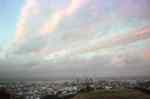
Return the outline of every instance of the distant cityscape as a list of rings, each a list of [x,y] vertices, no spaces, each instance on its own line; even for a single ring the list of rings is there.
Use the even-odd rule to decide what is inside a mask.
[[[78,94],[82,92],[94,91],[99,90],[108,90],[106,91],[117,89],[117,90],[126,89],[133,89],[140,90],[146,93],[150,94],[150,80],[98,80],[90,78],[85,78],[87,79],[77,79],[73,80],[55,81],[0,81],[0,93],[2,96],[2,93],[7,92],[7,96],[8,94],[10,98],[8,99],[71,99]],[[50,98],[51,97],[53,98]]]

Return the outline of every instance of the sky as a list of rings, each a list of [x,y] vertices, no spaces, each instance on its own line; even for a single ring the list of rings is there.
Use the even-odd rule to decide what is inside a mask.
[[[149,13],[150,5],[150,0],[0,0],[0,78],[9,78],[13,79],[18,78],[50,78],[73,77],[112,77],[135,76],[150,76],[150,11]]]

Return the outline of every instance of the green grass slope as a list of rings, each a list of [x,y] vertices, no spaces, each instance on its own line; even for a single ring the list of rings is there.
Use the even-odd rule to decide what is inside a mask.
[[[150,99],[150,95],[148,95],[140,91],[136,90],[98,90],[96,91],[86,92],[80,93],[76,96],[73,98],[71,99]]]

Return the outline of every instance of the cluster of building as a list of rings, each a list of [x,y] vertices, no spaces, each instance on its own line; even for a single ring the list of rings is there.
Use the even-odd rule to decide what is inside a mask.
[[[13,99],[43,99],[41,98],[47,95],[56,95],[61,98],[64,97],[69,96],[73,96],[81,92],[93,90],[97,90],[101,89],[108,90],[114,89],[137,88],[142,88],[148,90],[150,90],[150,81],[146,80],[109,80],[102,80],[84,79],[76,79],[78,80],[60,81],[16,81],[12,82],[8,81],[0,81],[0,88],[5,88],[10,94],[12,98]]]

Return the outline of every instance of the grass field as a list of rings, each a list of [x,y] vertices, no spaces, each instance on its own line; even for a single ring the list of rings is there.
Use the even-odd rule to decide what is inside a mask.
[[[136,90],[133,90],[125,89],[123,90],[100,90],[88,92],[79,93],[78,95],[73,98],[74,99],[150,99],[150,95],[148,95],[140,91]]]

